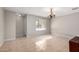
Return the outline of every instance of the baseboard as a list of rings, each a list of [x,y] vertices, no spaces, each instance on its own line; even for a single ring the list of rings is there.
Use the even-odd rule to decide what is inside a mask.
[[[4,41],[0,41],[0,46],[1,48],[4,43]]]
[[[11,41],[16,40],[16,38],[13,38],[9,39],[5,39],[5,41]]]
[[[53,32],[52,36],[53,35],[63,37],[70,39],[74,37],[74,35],[66,34],[65,33]]]
[[[15,38],[11,39],[4,39],[0,41],[0,47],[2,47],[2,45],[3,45],[5,41],[11,41],[17,39]]]

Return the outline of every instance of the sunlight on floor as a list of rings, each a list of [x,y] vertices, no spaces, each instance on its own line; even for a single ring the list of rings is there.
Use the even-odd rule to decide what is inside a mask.
[[[47,40],[52,39],[52,36],[48,36],[44,37],[40,37],[39,41],[38,41],[35,43],[36,45],[37,50],[40,51],[44,51],[45,50],[47,45],[45,44],[47,44]]]

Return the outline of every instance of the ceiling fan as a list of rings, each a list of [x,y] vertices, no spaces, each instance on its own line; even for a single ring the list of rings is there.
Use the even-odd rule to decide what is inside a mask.
[[[48,14],[49,19],[55,18],[55,16],[56,16],[53,8],[50,8],[49,15]]]
[[[79,7],[76,7],[72,8],[72,10],[76,10],[79,9]]]

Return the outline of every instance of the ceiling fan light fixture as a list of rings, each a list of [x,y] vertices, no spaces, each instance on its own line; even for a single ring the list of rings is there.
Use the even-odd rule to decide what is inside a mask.
[[[55,18],[55,15],[51,16],[53,15],[50,15],[50,19]]]
[[[53,8],[50,8],[50,12],[49,17],[50,19],[55,18],[55,13]]]

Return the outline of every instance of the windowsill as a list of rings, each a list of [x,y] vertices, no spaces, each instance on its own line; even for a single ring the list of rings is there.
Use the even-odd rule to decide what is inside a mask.
[[[36,28],[36,31],[41,31],[46,30],[46,28]]]

